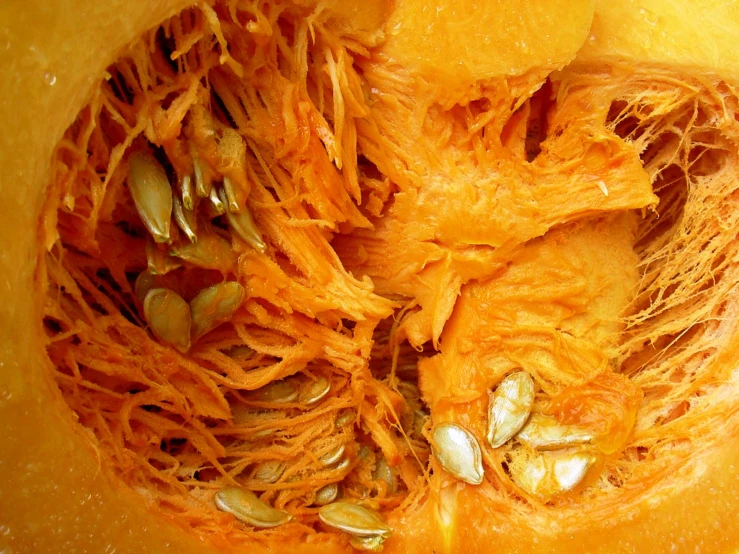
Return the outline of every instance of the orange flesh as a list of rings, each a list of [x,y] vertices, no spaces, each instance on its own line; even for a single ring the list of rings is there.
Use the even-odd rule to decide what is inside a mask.
[[[522,67],[515,78],[488,71],[474,97],[440,94],[434,79],[393,59],[394,42],[370,31],[343,34],[339,19],[310,19],[310,9],[274,4],[234,16],[225,6],[188,10],[163,25],[181,55],[179,72],[170,67],[151,32],[109,71],[132,88],[133,101],[105,82],[56,150],[54,180],[45,213],[48,350],[61,391],[121,479],[174,519],[217,546],[252,540],[304,539],[319,530],[318,540],[347,542],[346,535],[325,535],[311,502],[318,487],[340,480],[349,499],[362,497],[397,529],[386,550],[401,551],[426,533],[453,552],[482,507],[511,524],[534,528],[548,516],[576,531],[581,510],[605,519],[617,508],[643,502],[650,489],[725,432],[715,422],[737,412],[727,391],[732,286],[737,280],[732,262],[737,212],[723,201],[735,188],[737,96],[729,84],[651,68],[609,67],[606,80],[598,67],[576,64],[552,76],[549,72],[569,61],[567,49],[548,68]],[[140,223],[126,188],[126,156],[131,143],[160,145],[178,175],[193,170],[184,137],[213,172],[236,181],[269,247],[265,256],[233,237],[238,264],[219,256],[208,269],[185,267],[161,278],[188,300],[203,287],[230,277],[244,284],[249,298],[230,323],[205,336],[186,357],[158,342],[144,329],[133,298],[133,277],[145,268],[145,242]],[[503,467],[512,445],[493,451],[485,446],[487,394],[508,372],[523,366],[538,385],[535,410],[593,429],[598,463],[581,488],[555,498],[539,499],[520,489]],[[456,484],[435,462],[423,437],[396,431],[422,399],[404,392],[399,379],[416,380],[433,424],[456,420],[474,433],[483,447],[487,480],[479,488]],[[278,530],[256,531],[213,509],[212,494],[229,483],[257,489],[264,500],[297,516]],[[254,400],[247,392],[298,372],[331,380],[331,394],[315,410]],[[254,463],[283,459],[290,468],[275,485],[253,480]],[[340,443],[348,447],[350,470],[317,469],[316,459]],[[381,456],[398,472],[401,488],[394,494],[372,472]],[[215,139],[211,131],[233,124],[247,147]],[[359,413],[356,423],[337,429],[333,422],[350,407]],[[227,357],[223,351],[244,343],[254,352],[244,360]],[[273,410],[242,423],[236,413],[245,408]],[[274,432],[281,440],[249,441],[258,432]],[[238,26],[252,20],[251,36]]]

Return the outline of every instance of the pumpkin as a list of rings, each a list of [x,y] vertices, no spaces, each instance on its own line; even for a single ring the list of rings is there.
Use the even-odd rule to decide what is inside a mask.
[[[2,462],[0,547],[17,552],[379,551],[388,552],[730,552],[738,546],[737,445],[736,208],[739,102],[732,45],[739,27],[738,6],[712,3],[498,2],[400,0],[394,3],[285,1],[204,3],[127,1],[91,6],[77,0],[56,0],[43,7],[5,6],[2,163],[0,395]]]

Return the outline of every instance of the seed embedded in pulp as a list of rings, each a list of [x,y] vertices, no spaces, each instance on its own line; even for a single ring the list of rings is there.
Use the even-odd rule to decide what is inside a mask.
[[[266,252],[266,245],[249,209],[248,206],[244,206],[240,213],[235,213],[226,210],[225,215],[230,228],[242,239],[260,253]],[[220,193],[221,202],[226,203],[227,199],[222,190]]]
[[[143,304],[144,316],[153,334],[163,341],[172,345],[181,352],[187,352],[190,347],[190,335],[191,325],[190,308],[185,300],[173,291],[165,288],[153,288],[146,294]]]
[[[222,274],[235,273],[237,262],[237,255],[232,249],[230,243],[223,238],[211,232],[212,233],[199,233],[197,242],[193,243],[188,241],[183,244],[174,246],[171,250],[172,255],[194,266],[209,269],[213,269],[221,272]]]
[[[482,483],[484,476],[484,470],[482,464],[482,456],[478,442],[470,432],[458,425],[451,423],[443,423],[436,426],[432,432],[432,446],[434,454],[444,469],[462,481],[474,485],[478,485]]]
[[[329,380],[323,377],[320,377],[316,380],[311,380],[303,384],[300,388],[298,396],[298,402],[307,405],[311,405],[315,404],[321,400],[330,392],[331,386]]]
[[[286,465],[282,462],[275,460],[271,460],[269,461],[261,462],[256,468],[254,472],[254,479],[268,483],[276,483],[286,470]]]
[[[173,207],[175,220],[178,226],[186,235],[191,242],[197,242],[196,229],[196,223],[195,214],[190,210],[184,208],[182,203],[179,198],[174,197],[173,202]]]
[[[392,529],[388,527],[379,515],[374,512],[355,504],[344,502],[335,502],[320,508],[318,513],[321,521],[330,526],[354,535],[368,537],[377,535],[386,538],[392,533]]]
[[[592,433],[585,429],[573,426],[564,425],[558,422],[554,417],[542,414],[532,414],[527,423],[516,436],[519,441],[533,449],[545,450],[550,449],[556,449],[590,442],[593,438]]]
[[[201,290],[190,302],[190,308],[192,316],[192,328],[193,338],[197,339],[231,317],[244,301],[246,294],[242,286],[234,281],[227,281]]]
[[[548,497],[564,493],[573,489],[585,478],[588,470],[595,462],[595,458],[592,454],[580,452],[543,452],[532,456],[520,459],[515,459],[510,465],[510,471],[515,482],[526,491],[540,497]]]
[[[518,371],[507,376],[502,380],[492,396],[489,406],[487,440],[492,448],[500,447],[513,437],[524,425],[529,418],[534,401],[534,381],[525,371]]]
[[[316,493],[315,499],[313,504],[318,506],[322,506],[326,505],[335,501],[338,496],[339,488],[338,483],[331,483],[319,489]]]
[[[298,389],[292,379],[283,379],[285,380],[274,381],[260,388],[253,391],[249,394],[249,400],[268,403],[281,404],[293,402],[298,398]]]
[[[376,535],[367,537],[352,536],[350,539],[350,545],[354,548],[361,551],[379,552],[382,551],[385,537]]]
[[[233,515],[241,521],[258,528],[269,528],[279,526],[293,519],[288,513],[271,507],[263,502],[251,491],[235,487],[230,487],[220,490],[215,497],[215,502],[218,508]]]
[[[129,156],[129,172],[128,187],[142,221],[156,242],[168,242],[170,238],[170,222],[173,206],[173,196],[171,187],[164,169],[154,156],[144,150],[137,150]]]
[[[319,458],[321,465],[325,466],[329,466],[334,464],[338,462],[342,457],[345,451],[345,446],[342,444],[335,448],[334,448]]]

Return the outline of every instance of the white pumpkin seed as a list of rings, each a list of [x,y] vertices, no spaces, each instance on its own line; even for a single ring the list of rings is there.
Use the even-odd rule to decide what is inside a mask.
[[[254,472],[254,479],[267,483],[273,483],[277,482],[286,470],[286,465],[282,462],[275,460],[270,460],[258,464]]]
[[[385,523],[379,514],[357,505],[346,502],[334,502],[320,508],[318,512],[320,520],[325,524],[348,533],[359,536],[368,537],[376,535],[383,537],[387,537],[393,532]]]
[[[142,221],[156,242],[170,242],[170,221],[172,212],[173,196],[171,187],[164,169],[154,156],[144,150],[139,150],[132,153],[129,157],[129,177],[128,184],[130,192]]]
[[[193,243],[197,242],[197,238],[195,230],[196,228],[196,221],[195,214],[190,210],[184,209],[182,203],[178,197],[174,197],[173,202],[173,208],[175,221],[180,229],[185,233],[189,240]]]
[[[226,213],[225,203],[224,203],[219,196],[219,192],[216,190],[216,186],[210,189],[209,198],[217,214],[221,215]]]
[[[478,485],[482,483],[484,476],[481,451],[478,442],[472,434],[461,426],[451,423],[442,423],[433,428],[432,435],[432,448],[436,457],[444,469],[462,481],[474,485]]]
[[[182,203],[185,209],[190,210],[194,210],[194,201],[193,192],[192,179],[190,175],[185,175],[182,179],[180,184],[181,186]]]
[[[212,185],[206,168],[203,161],[196,156],[193,156],[193,166],[195,181],[195,189],[197,196],[204,198],[208,197],[212,189]]]
[[[145,270],[138,275],[134,284],[134,293],[142,304],[147,294],[151,289],[156,287],[156,276],[148,270]]]
[[[269,528],[279,526],[289,521],[293,518],[288,513],[271,507],[263,502],[252,492],[244,489],[233,487],[221,489],[215,496],[215,502],[218,508],[233,515],[241,521],[258,528]]]
[[[532,414],[527,423],[516,436],[520,442],[534,449],[546,450],[555,449],[587,443],[593,439],[593,435],[587,430],[574,426],[562,425],[554,417],[542,414]]]
[[[229,211],[233,213],[238,213],[242,210],[236,199],[235,186],[229,177],[225,176],[223,178],[223,189],[225,196],[226,201],[224,202],[227,206]]]
[[[488,413],[488,425],[487,440],[492,448],[499,448],[519,432],[529,417],[534,403],[534,383],[529,374],[523,371],[518,371],[507,376],[502,380],[491,398]]]
[[[319,489],[316,493],[315,499],[313,504],[319,506],[323,506],[335,501],[338,496],[339,488],[338,483],[331,483]]]
[[[361,551],[380,552],[382,551],[385,538],[378,535],[366,537],[352,536],[350,539],[350,545],[354,548]]]
[[[213,233],[200,233],[196,243],[187,242],[183,244],[174,246],[171,250],[172,255],[194,266],[209,269],[213,269],[219,271],[224,274],[235,273],[237,264],[237,256],[231,247],[231,244],[220,236]]]
[[[540,497],[549,497],[569,491],[576,487],[585,477],[588,470],[595,461],[595,457],[591,454],[579,452],[543,452],[520,460],[514,460],[509,467],[514,481],[526,491]]]
[[[388,494],[393,494],[397,492],[398,482],[396,473],[394,469],[390,467],[385,457],[383,455],[378,461],[373,475],[375,479],[384,481],[387,485],[387,490]]]
[[[202,336],[231,317],[244,301],[246,294],[242,286],[234,281],[227,281],[206,288],[200,291],[190,302],[190,308],[192,316],[192,327],[193,337],[196,339]]]
[[[320,462],[322,466],[329,466],[334,464],[338,462],[342,457],[345,451],[345,445],[340,444],[319,458],[319,462]]]
[[[144,316],[153,334],[162,341],[171,344],[181,352],[187,352],[190,347],[190,329],[191,325],[190,314],[190,309],[187,303],[175,292],[165,288],[153,288],[146,294],[143,304]]]
[[[338,415],[335,421],[335,426],[338,430],[356,419],[356,413],[352,410],[346,410]]]
[[[182,266],[181,261],[171,256],[149,237],[146,242],[145,250],[147,259],[147,267],[149,272],[154,275],[163,275]]]
[[[330,382],[325,377],[320,377],[315,380],[310,380],[303,384],[300,388],[298,396],[298,402],[307,405],[312,405],[317,403],[325,397],[331,390]]]
[[[249,399],[253,401],[277,404],[282,404],[296,401],[298,397],[298,389],[293,379],[287,379],[274,381],[264,386],[249,393]]]
[[[244,206],[240,213],[226,212],[226,219],[231,229],[242,239],[260,253],[266,252],[266,245],[249,209],[248,206]],[[222,202],[226,202],[227,200],[222,190],[220,193]]]

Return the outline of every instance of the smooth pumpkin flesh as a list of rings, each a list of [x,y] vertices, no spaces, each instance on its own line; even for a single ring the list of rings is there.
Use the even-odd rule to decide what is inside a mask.
[[[734,314],[737,159],[739,97],[719,55],[703,70],[691,55],[627,58],[628,46],[599,45],[619,11],[585,3],[499,4],[474,13],[466,2],[408,2],[374,6],[296,2],[224,3],[187,8],[129,46],[113,64],[56,149],[42,222],[44,326],[52,376],[107,467],[165,516],[214,547],[305,542],[349,549],[350,536],[321,521],[315,499],[324,486],[339,483],[342,499],[374,509],[394,532],[382,543],[386,552],[459,551],[473,535],[472,551],[515,547],[532,534],[542,543],[566,552],[562,537],[674,495],[678,474],[689,483],[701,478],[693,463],[732,433],[737,404],[732,399],[736,358]],[[537,387],[533,413],[587,429],[593,437],[583,449],[594,461],[582,483],[559,494],[538,494],[522,486],[517,473],[539,455],[515,439],[494,450],[485,441],[490,393],[506,375],[523,368]],[[209,247],[196,263],[182,254],[188,237],[172,222],[172,246],[154,245],[130,194],[131,154],[144,149],[164,164],[176,195],[203,163],[217,188],[225,178],[235,186],[237,202],[248,207],[266,247],[263,252],[231,229],[206,195],[198,200],[198,244],[226,243],[224,252]],[[247,293],[240,308],[178,351],[151,329],[135,284],[155,258],[168,267],[154,280],[190,302],[203,288],[237,280]],[[482,448],[483,484],[466,485],[441,466],[430,445],[435,425],[455,422],[470,432]],[[260,529],[216,508],[217,491],[234,485],[256,492],[264,502],[293,516],[280,526]],[[284,392],[286,387],[326,381],[331,390],[314,403]],[[339,448],[342,453],[334,464],[320,461]]]

